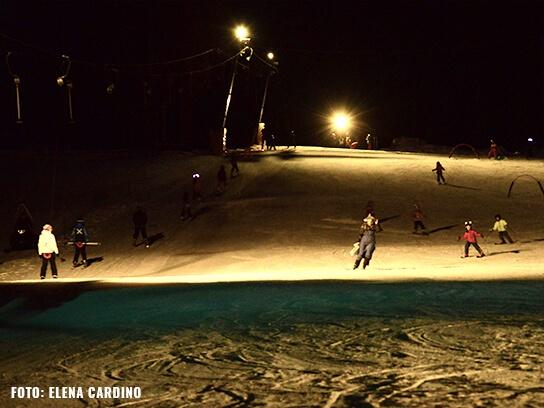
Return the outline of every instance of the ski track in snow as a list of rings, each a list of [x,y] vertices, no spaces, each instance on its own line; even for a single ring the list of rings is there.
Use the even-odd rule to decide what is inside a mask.
[[[5,389],[18,378],[27,378],[25,385],[40,383],[93,386],[102,385],[137,385],[143,387],[143,399],[135,406],[187,406],[191,407],[236,406],[391,406],[413,407],[443,405],[460,407],[496,405],[496,401],[508,401],[509,406],[541,406],[544,402],[542,378],[544,363],[544,328],[539,321],[521,323],[515,320],[498,319],[494,321],[443,321],[419,319],[367,319],[363,321],[347,321],[340,324],[297,324],[288,326],[252,327],[244,329],[228,329],[222,326],[177,331],[166,335],[146,334],[144,339],[117,338],[77,343],[82,350],[72,353],[62,350],[63,341],[55,337],[54,342],[60,342],[45,366],[39,364],[48,357],[38,355],[15,375],[2,374],[1,387]],[[85,406],[107,406],[114,401],[81,401]]]

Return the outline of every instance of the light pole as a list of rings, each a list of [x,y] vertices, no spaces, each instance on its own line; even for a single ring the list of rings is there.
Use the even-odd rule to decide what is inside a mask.
[[[262,118],[264,110],[265,103],[270,79],[273,74],[277,73],[277,68],[278,62],[274,60],[275,56],[273,52],[268,52],[267,56],[268,60],[274,65],[270,65],[271,69],[268,74],[267,77],[264,90],[261,106],[258,123],[259,125],[262,121]]]
[[[71,66],[71,60],[69,56],[63,55],[63,74],[58,77],[56,81],[59,87],[66,85],[67,91],[68,110],[69,118],[69,123],[75,123],[73,115],[72,98],[72,90],[73,86],[72,81],[67,78],[70,72]]]
[[[11,70],[11,67],[9,61],[9,57],[10,57],[12,53],[8,52],[6,56],[6,63],[8,71],[12,77],[15,86],[16,94],[17,119],[16,122],[17,124],[21,124],[24,122],[22,121],[21,106],[20,90],[21,82],[21,78]]]
[[[250,54],[245,58],[249,61],[253,53],[253,49],[248,45],[251,39],[249,35],[248,29],[242,25],[238,25],[234,30],[234,34],[237,39],[243,47],[235,58],[234,66],[227,97],[222,125],[223,134],[222,139],[222,149],[225,154],[227,151],[227,130],[226,125],[232,94],[234,84],[237,71],[238,61],[238,57],[244,55],[247,51]]]

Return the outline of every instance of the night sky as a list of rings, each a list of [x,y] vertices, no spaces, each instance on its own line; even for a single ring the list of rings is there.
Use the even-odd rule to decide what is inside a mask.
[[[435,144],[470,143],[483,148],[492,137],[508,149],[520,149],[527,137],[539,138],[543,132],[544,86],[544,2],[532,1],[373,1],[200,1],[5,1],[1,3],[0,24],[2,55],[11,50],[11,66],[22,80],[23,125],[15,125],[15,89],[4,62],[0,67],[0,115],[2,147],[40,148],[55,143],[68,148],[120,148],[131,146],[162,148],[207,148],[211,134],[221,128],[225,100],[233,64],[220,64],[238,50],[230,30],[238,23],[246,23],[252,31],[252,47],[261,58],[271,49],[277,55],[280,73],[272,76],[264,118],[280,137],[293,127],[304,144],[326,144],[325,116],[338,106],[357,114],[360,135],[373,131],[384,146],[397,137],[418,137]],[[247,146],[256,123],[268,68],[255,57],[245,66],[239,67],[229,119],[233,146]],[[59,88],[54,81],[62,69],[61,54],[69,55],[74,61],[70,72],[74,82],[74,124],[67,124],[66,88]],[[192,55],[210,49],[215,50],[198,59],[175,64],[143,65]],[[104,89],[112,81],[117,86],[111,96]]]

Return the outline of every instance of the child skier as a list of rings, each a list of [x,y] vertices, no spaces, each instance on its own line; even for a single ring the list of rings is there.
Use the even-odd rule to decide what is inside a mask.
[[[74,247],[73,268],[79,265],[79,257],[81,254],[82,263],[84,267],[88,267],[87,262],[86,245],[88,241],[88,233],[86,229],[84,220],[81,217],[76,220],[76,224],[74,226],[72,230],[72,239]]]
[[[445,169],[438,160],[436,163],[436,167],[431,171],[435,172],[436,170],[437,180],[438,184],[442,184],[441,182],[442,180],[443,184],[446,184],[445,177],[444,179],[443,173],[445,170]]]
[[[477,242],[477,237],[484,237],[483,234],[478,233],[477,231],[472,228],[472,221],[465,221],[465,232],[463,236],[459,236],[458,239],[459,241],[461,238],[465,239],[464,253],[464,257],[469,257],[469,248],[471,244],[478,251],[479,255],[476,257],[484,257],[485,255],[483,251],[480,247]]]
[[[193,197],[191,198],[195,201],[198,200],[199,202],[202,201],[202,186],[201,177],[199,173],[194,173],[192,176],[192,193]]]
[[[376,227],[379,221],[370,212],[365,219],[364,219],[360,229],[359,238],[359,251],[353,268],[354,270],[358,268],[362,260],[364,257],[363,268],[364,270],[369,264],[376,246],[376,241],[375,237],[376,231]]]
[[[418,229],[421,228],[421,232],[426,235],[426,229],[424,224],[423,223],[424,215],[418,204],[414,204],[414,209],[412,213],[412,217],[414,225],[414,229],[413,233],[417,234],[418,233]]]
[[[231,179],[239,175],[239,171],[237,159],[235,150],[234,152],[233,150],[230,155],[230,165],[231,163],[230,177]]]
[[[53,278],[57,278],[58,276],[57,268],[55,260],[55,256],[59,254],[57,243],[54,235],[52,234],[53,228],[50,224],[45,224],[39,238],[38,245],[38,253],[42,260],[42,264],[40,272],[40,278],[45,279],[47,267],[48,263],[51,265],[52,275]]]
[[[144,240],[148,249],[149,247],[148,238],[146,228],[147,223],[148,219],[145,210],[140,206],[138,206],[132,218],[134,226],[133,241],[133,245],[137,247],[137,240],[140,234]]]
[[[488,154],[488,158],[497,160],[496,159],[498,158],[498,147],[494,140],[490,140],[490,148]]]
[[[499,235],[499,237],[501,241],[499,244],[506,244],[507,239],[510,244],[514,242],[506,229],[508,224],[501,216],[502,215],[499,214],[495,215],[495,221],[493,228],[489,230],[491,231],[497,231]]]

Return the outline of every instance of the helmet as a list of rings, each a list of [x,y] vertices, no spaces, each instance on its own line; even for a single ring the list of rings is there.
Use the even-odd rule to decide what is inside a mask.
[[[43,230],[52,231],[53,228],[52,227],[50,224],[46,224],[43,226]]]

